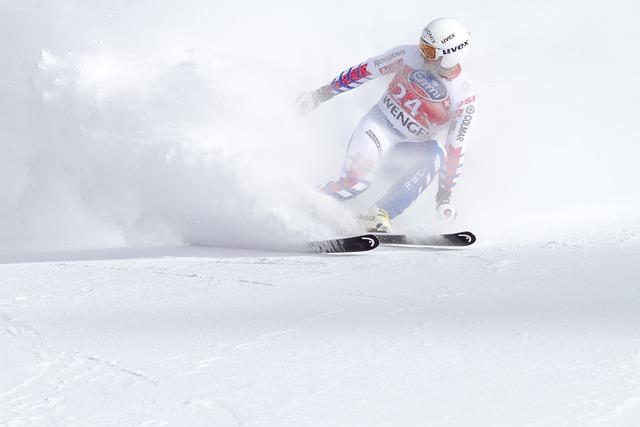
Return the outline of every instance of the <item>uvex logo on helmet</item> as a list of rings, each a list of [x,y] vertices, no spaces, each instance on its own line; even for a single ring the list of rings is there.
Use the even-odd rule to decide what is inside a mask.
[[[451,34],[445,38],[441,40],[441,43],[444,44],[448,41],[454,38],[455,37],[455,33],[453,33]]]
[[[457,46],[451,47],[453,48],[448,48],[443,50],[443,55],[454,53],[461,50],[465,47],[468,46],[469,42],[467,39],[466,41],[462,43]]]

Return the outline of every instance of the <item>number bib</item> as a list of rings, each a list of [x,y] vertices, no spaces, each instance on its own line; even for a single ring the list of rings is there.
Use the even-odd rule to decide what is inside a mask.
[[[448,122],[451,102],[447,89],[440,79],[429,71],[416,69],[406,65],[396,75],[390,84],[384,96],[379,102],[379,106],[391,123],[402,133],[409,137],[417,139],[426,139],[440,127]]]

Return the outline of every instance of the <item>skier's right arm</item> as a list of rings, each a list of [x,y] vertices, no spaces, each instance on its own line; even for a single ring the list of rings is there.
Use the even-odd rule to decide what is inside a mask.
[[[343,71],[328,84],[319,88],[312,92],[304,93],[299,96],[297,100],[298,107],[303,114],[307,113],[316,108],[319,104],[328,100],[336,95],[350,90],[378,77],[396,72],[401,68],[404,63],[404,58],[409,50],[409,46],[398,46],[378,56],[369,59],[356,66],[347,69]]]

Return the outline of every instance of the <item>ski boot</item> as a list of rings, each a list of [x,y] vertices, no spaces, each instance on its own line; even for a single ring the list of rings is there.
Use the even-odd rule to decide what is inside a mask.
[[[367,232],[382,233],[391,233],[391,227],[389,215],[384,209],[373,206],[369,211],[367,215],[360,215],[360,219],[363,223]]]

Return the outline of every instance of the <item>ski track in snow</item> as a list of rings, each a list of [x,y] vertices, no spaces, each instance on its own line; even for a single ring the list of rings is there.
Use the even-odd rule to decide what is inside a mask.
[[[612,238],[560,239],[516,245],[482,244],[467,250],[431,251],[385,248],[355,256],[275,254],[201,249],[198,256],[172,248],[171,255],[116,259],[110,257],[60,261],[6,263],[0,264],[0,365],[0,426],[52,425],[214,425],[218,426],[317,425],[511,425],[544,426],[553,425],[634,426],[640,416],[640,280],[640,233],[630,228]]]

